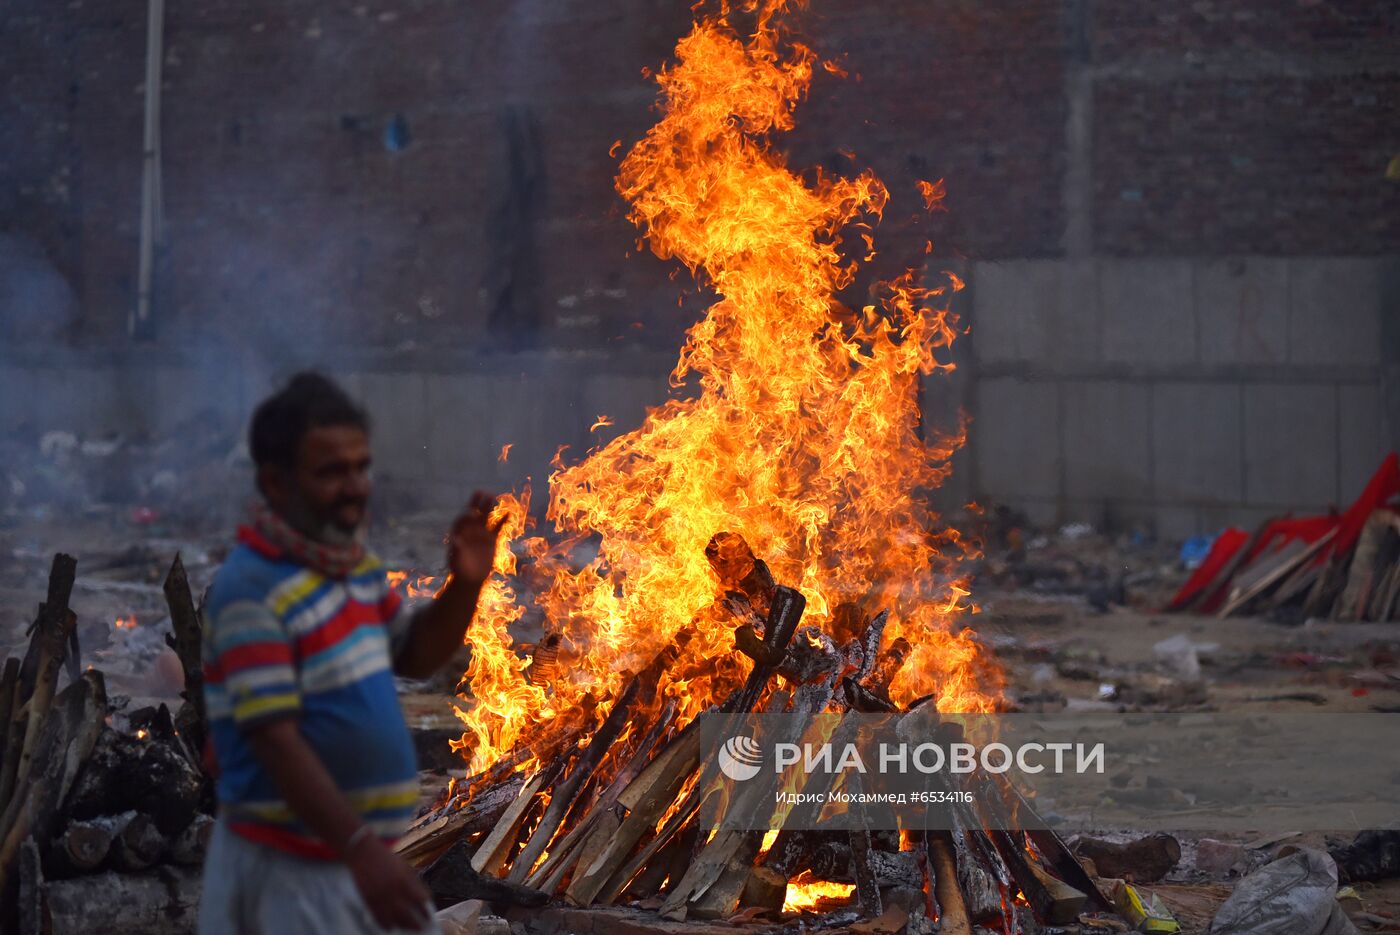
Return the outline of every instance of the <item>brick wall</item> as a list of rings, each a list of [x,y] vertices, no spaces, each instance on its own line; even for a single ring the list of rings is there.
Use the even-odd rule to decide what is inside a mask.
[[[619,341],[668,348],[693,309],[680,308],[662,263],[627,255],[634,235],[611,188],[613,139],[633,140],[649,125],[652,88],[640,71],[663,60],[689,21],[686,3],[534,1],[503,6],[419,0],[338,6],[304,0],[212,1],[168,6],[163,97],[167,235],[159,276],[162,334],[173,340],[234,334],[258,347],[308,340],[382,344],[605,346]],[[881,1],[852,8],[816,3],[802,27],[823,54],[840,55],[852,79],[819,78],[789,145],[795,164],[849,169],[843,149],[880,172],[896,195],[885,225],[882,273],[913,260],[927,237],[942,255],[987,258],[1060,256],[1070,214],[1088,212],[1093,252],[1111,255],[1374,254],[1400,249],[1400,186],[1382,179],[1385,162],[1400,149],[1400,12],[1361,2],[1219,0],[1182,7],[1115,0]],[[20,0],[3,37],[6,129],[0,149],[4,227],[40,244],[80,298],[83,342],[118,340],[133,296],[139,195],[145,3],[135,0],[54,5]],[[1066,148],[1067,81],[1086,75],[1093,131],[1082,196],[1065,188],[1076,153]],[[947,178],[949,212],[917,220],[913,180]],[[408,140],[399,152],[385,147],[386,129],[397,119]]]

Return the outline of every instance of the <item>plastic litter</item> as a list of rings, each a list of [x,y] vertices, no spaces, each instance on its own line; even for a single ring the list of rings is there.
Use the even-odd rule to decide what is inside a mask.
[[[1146,933],[1176,933],[1181,931],[1181,927],[1155,894],[1149,894],[1145,900],[1143,894],[1125,881],[1118,880],[1113,882],[1112,893],[1114,907],[1122,917],[1138,931]]]
[[[1337,868],[1333,859],[1321,850],[1298,848],[1245,877],[1219,909],[1208,930],[1209,935],[1359,935],[1337,901]]]
[[[1204,562],[1215,542],[1216,536],[1196,536],[1185,541],[1181,548],[1179,558],[1184,569],[1193,570],[1199,567]]]

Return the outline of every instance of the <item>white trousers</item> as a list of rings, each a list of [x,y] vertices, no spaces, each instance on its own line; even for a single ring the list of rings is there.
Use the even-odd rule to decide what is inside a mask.
[[[230,831],[221,819],[215,827],[205,864],[198,930],[199,935],[390,935],[376,923],[361,898],[348,867],[341,863],[301,858],[246,839]],[[434,919],[420,935],[441,935],[439,926]]]

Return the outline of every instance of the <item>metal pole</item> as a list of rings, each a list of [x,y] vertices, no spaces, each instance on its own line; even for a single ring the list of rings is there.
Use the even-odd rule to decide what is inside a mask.
[[[160,117],[163,38],[164,0],[149,0],[146,63],[143,153],[143,173],[137,303],[128,322],[128,332],[133,337],[151,337],[150,322],[155,243],[158,238],[161,219],[160,160]]]

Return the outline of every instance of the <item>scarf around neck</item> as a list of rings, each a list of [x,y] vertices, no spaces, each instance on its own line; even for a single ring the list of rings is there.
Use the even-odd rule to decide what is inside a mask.
[[[348,577],[367,557],[367,548],[357,539],[342,543],[329,543],[314,539],[296,529],[259,497],[251,504],[248,524],[240,532],[240,538],[255,546],[266,545],[279,554],[293,559],[326,577],[340,579]]]

